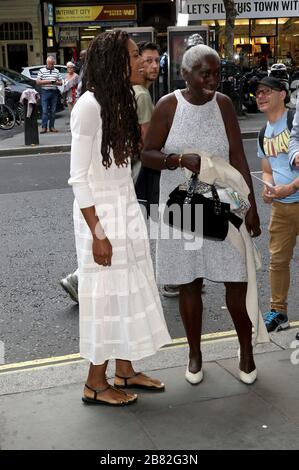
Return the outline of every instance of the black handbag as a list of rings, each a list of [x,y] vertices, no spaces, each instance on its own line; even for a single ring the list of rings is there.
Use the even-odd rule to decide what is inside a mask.
[[[191,177],[190,182],[185,190],[180,186],[177,187],[170,193],[163,216],[163,220],[165,224],[178,228],[183,231],[192,232],[209,239],[217,241],[224,241],[227,235],[229,226],[229,220],[238,230],[242,223],[242,219],[231,212],[229,203],[221,202],[215,185],[209,185],[213,198],[209,198],[195,192],[198,183],[197,176],[194,172]],[[198,205],[202,205],[202,217],[200,212]]]

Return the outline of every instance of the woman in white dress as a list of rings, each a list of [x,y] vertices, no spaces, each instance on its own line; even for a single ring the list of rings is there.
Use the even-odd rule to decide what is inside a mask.
[[[92,42],[88,50],[84,88],[87,89],[76,103],[71,116],[72,143],[71,156],[71,177],[69,181],[74,190],[74,222],[79,272],[80,354],[91,362],[83,397],[83,402],[108,405],[127,405],[136,401],[138,395],[124,392],[121,388],[141,388],[159,391],[164,391],[164,384],[141,373],[135,373],[131,362],[153,354],[163,345],[169,342],[170,338],[164,318],[151,262],[145,222],[137,201],[131,175],[130,159],[139,157],[140,143],[140,130],[137,118],[135,101],[131,85],[139,82],[142,64],[137,46],[124,31],[100,34]],[[117,360],[113,387],[106,381],[106,370],[109,358]]]

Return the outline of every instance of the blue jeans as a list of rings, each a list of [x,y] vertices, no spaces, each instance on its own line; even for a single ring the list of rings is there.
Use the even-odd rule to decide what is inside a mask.
[[[42,115],[42,128],[47,128],[47,124],[49,119],[49,128],[54,128],[54,127],[56,108],[58,97],[58,91],[56,90],[49,90],[43,89],[41,92]]]

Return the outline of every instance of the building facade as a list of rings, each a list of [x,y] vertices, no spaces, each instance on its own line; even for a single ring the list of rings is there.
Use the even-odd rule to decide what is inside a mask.
[[[171,0],[136,0],[101,2],[91,0],[87,1],[77,0],[53,0],[55,15],[55,28],[56,45],[61,61],[74,60],[76,61],[79,51],[87,48],[89,43],[95,36],[101,32],[115,28],[122,28],[148,26],[154,27],[157,33],[158,40],[167,37],[167,26],[173,25],[176,19],[176,3]]]
[[[142,26],[151,26],[155,28],[159,41],[166,41],[167,26],[174,25],[176,18],[176,3],[171,0],[115,0],[110,1],[82,0],[0,0],[0,66],[9,68],[19,71],[25,66],[43,64],[48,54],[55,56],[58,63],[65,63],[69,60],[77,61],[80,50],[86,48],[91,40],[99,33],[108,29]]]
[[[259,64],[262,57],[267,57],[268,65],[278,61],[285,62],[290,55],[299,66],[299,1],[293,0],[235,0],[236,7],[238,14],[235,21],[234,36],[234,43],[236,56],[240,56],[248,61],[250,66],[255,66]],[[214,32],[215,44],[216,49],[222,54],[224,50],[225,36],[225,10],[222,0],[177,0],[178,11],[188,16],[188,25],[194,25],[199,24],[208,26]]]
[[[41,19],[41,7],[40,0],[1,0],[0,5],[0,66],[10,68],[19,71],[24,67],[29,65],[40,64],[43,59]]]

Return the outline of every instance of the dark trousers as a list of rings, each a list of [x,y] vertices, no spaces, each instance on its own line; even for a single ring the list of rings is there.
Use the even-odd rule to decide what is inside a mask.
[[[42,128],[47,128],[48,120],[49,122],[49,128],[54,128],[54,127],[56,108],[58,97],[58,91],[56,90],[47,90],[43,89],[41,92],[42,115]]]

